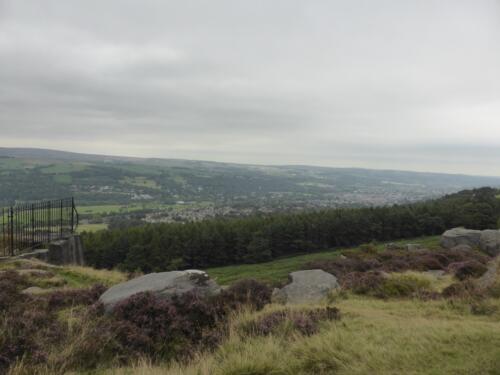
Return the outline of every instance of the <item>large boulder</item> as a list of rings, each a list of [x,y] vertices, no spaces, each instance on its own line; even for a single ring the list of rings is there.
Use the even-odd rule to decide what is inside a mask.
[[[495,256],[500,254],[500,230],[485,230],[481,232],[480,241],[480,246],[481,250],[488,254],[488,255]]]
[[[341,287],[340,286],[336,277],[322,270],[316,269],[318,270],[309,270],[293,272],[289,275],[291,282],[281,289],[275,289],[272,298],[274,302],[291,304],[308,303],[315,303],[320,301],[326,297],[330,291]]]
[[[485,230],[481,231],[462,228],[455,228],[445,232],[441,238],[441,245],[445,248],[451,249],[456,248],[469,247],[473,248],[478,247],[484,252],[492,256],[500,255],[500,230]]]
[[[460,245],[467,245],[471,247],[477,247],[480,243],[481,231],[477,230],[473,230],[462,228],[455,228],[445,232],[441,238],[441,246],[445,248],[450,249]]]
[[[211,279],[204,271],[196,270],[188,270],[184,271],[176,271],[148,274],[116,285],[110,288],[101,296],[99,300],[104,306],[106,311],[111,311],[115,305],[138,293],[145,292],[151,292],[159,298],[170,298],[175,295],[179,296],[189,292],[194,292],[204,297],[212,296],[220,293],[221,289],[216,282]]]

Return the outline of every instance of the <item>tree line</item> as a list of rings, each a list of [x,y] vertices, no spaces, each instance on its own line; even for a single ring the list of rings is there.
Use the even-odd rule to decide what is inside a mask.
[[[499,191],[490,187],[464,191],[435,200],[413,204],[382,207],[347,209],[327,209],[319,211],[258,216],[236,219],[217,219],[181,224],[155,224],[83,234],[87,263],[98,268],[109,268],[118,267],[124,270],[148,272],[190,268],[195,268],[267,261],[278,257],[339,247],[353,246],[373,241],[385,241],[439,234],[450,228],[460,226],[476,229],[497,228],[500,209]]]

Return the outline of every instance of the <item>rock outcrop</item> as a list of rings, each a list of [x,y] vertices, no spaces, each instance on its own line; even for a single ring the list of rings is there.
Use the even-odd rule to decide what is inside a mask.
[[[479,246],[481,234],[481,231],[477,230],[473,230],[462,228],[455,228],[445,232],[441,238],[441,246],[445,248],[451,249],[457,246],[462,245],[466,245],[471,247],[475,247]]]
[[[112,311],[115,305],[138,293],[145,292],[150,292],[154,294],[159,298],[170,298],[175,295],[182,295],[189,292],[194,292],[202,296],[212,296],[220,293],[221,289],[204,271],[196,270],[188,270],[184,271],[175,271],[149,274],[115,285],[102,294],[99,300],[104,306],[106,311]]]
[[[500,231],[496,230],[485,230],[481,233],[480,242],[480,246],[481,250],[488,254],[488,255],[495,256],[500,254]]]
[[[478,247],[484,252],[492,256],[500,255],[500,230],[485,230],[481,231],[462,228],[455,228],[445,232],[441,238],[441,246],[445,248],[460,248],[466,246],[473,248]]]
[[[281,289],[275,289],[272,298],[273,302],[293,304],[306,303],[315,303],[320,301],[326,297],[329,292],[340,287],[336,277],[322,270],[316,269],[318,270],[308,270],[293,272],[289,275],[291,282]]]

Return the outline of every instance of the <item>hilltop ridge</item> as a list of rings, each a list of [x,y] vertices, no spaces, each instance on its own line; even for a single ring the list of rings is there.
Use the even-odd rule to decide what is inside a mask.
[[[287,165],[265,166],[173,159],[148,159],[114,156],[91,155],[51,150],[20,148],[0,148],[0,174],[3,178],[0,187],[1,204],[6,205],[14,202],[74,195],[81,205],[129,205],[138,202],[147,206],[170,205],[183,202],[241,209],[258,207],[271,210],[390,204],[411,202],[436,197],[467,188],[486,186],[500,186],[500,177],[488,177],[416,172]]]

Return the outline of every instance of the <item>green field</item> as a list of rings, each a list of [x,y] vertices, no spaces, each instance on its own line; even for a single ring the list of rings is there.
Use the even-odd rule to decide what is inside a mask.
[[[194,207],[208,207],[214,204],[210,202],[201,202],[181,204],[164,204],[154,201],[150,201],[146,203],[136,203],[125,205],[112,204],[110,205],[99,205],[79,206],[77,207],[79,214],[86,215],[105,215],[121,213],[129,213],[144,210],[153,210],[157,211],[168,210],[181,210]]]
[[[22,160],[18,159],[4,158],[0,158],[0,169],[7,170],[11,170],[22,169],[25,167],[26,163]]]
[[[120,205],[98,205],[94,206],[78,206],[77,208],[79,213],[82,214],[102,214],[115,213],[121,212],[128,206]]]
[[[70,184],[72,183],[72,179],[71,175],[63,174],[58,174],[54,175],[54,182],[55,182],[59,184]]]
[[[307,254],[297,256],[278,259],[270,262],[255,264],[249,264],[211,268],[207,270],[210,276],[214,278],[220,285],[228,285],[242,279],[251,278],[264,282],[272,284],[278,284],[286,281],[289,273],[295,271],[300,270],[304,264],[312,261],[319,260],[332,259],[341,255],[343,251],[356,250],[354,249],[339,249],[322,252]],[[431,249],[439,246],[439,236],[431,236],[415,239],[396,241],[393,242],[403,244],[411,243],[420,244]],[[380,244],[376,246],[380,250],[384,248],[384,244]]]
[[[159,205],[151,203],[146,204],[142,204],[136,203],[138,204],[122,205],[106,205],[84,206],[78,206],[77,208],[79,213],[85,215],[102,214],[107,215],[107,214],[132,212],[155,207]]]
[[[157,190],[161,189],[161,186],[157,184],[157,182],[153,180],[146,177],[135,177],[133,178],[129,177],[125,177],[122,181],[127,184],[128,184],[139,187],[143,187]]]
[[[58,163],[46,167],[41,169],[41,172],[47,174],[65,174],[73,172],[77,172],[85,170],[88,166],[82,163]]]
[[[77,230],[78,233],[89,232],[95,232],[100,230],[104,230],[108,228],[108,225],[104,223],[101,223],[97,224],[82,224],[78,225]]]

